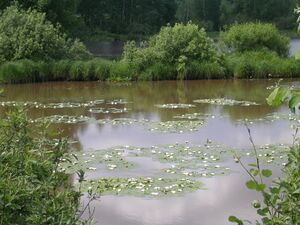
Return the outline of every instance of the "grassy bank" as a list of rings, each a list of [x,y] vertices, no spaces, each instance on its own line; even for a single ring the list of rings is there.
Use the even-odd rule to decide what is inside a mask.
[[[141,72],[137,72],[126,63],[122,61],[113,61],[97,59],[86,61],[75,61],[65,60],[50,62],[37,62],[29,60],[24,60],[13,62],[9,62],[5,63],[0,66],[0,83],[24,83],[35,82],[58,81],[129,81],[146,80],[150,81],[159,80],[170,80],[183,79],[188,80],[211,79],[228,79],[235,78],[240,79],[259,78],[291,78],[300,77],[300,61],[293,58],[282,58],[272,53],[264,52],[247,52],[227,55],[218,63],[209,62],[203,63],[195,61],[189,62],[184,71],[180,73],[172,66],[165,65],[161,63],[156,63],[150,66]]]

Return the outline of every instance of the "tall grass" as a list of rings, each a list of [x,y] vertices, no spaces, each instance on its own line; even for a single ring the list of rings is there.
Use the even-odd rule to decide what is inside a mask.
[[[188,80],[211,79],[217,79],[240,78],[244,79],[255,78],[285,78],[300,77],[300,61],[293,58],[283,58],[274,53],[267,51],[251,51],[253,52],[235,53],[226,56],[219,62],[202,62],[196,61],[188,62],[180,77],[175,65],[165,64],[161,62],[155,62],[147,66],[141,70],[137,70],[125,61],[112,61],[100,59],[95,59],[87,61],[75,61],[67,60],[44,62],[37,62],[29,60],[24,60],[12,62],[8,62],[0,65],[0,82],[5,83],[19,83],[32,82],[55,81],[125,81],[146,80],[150,81],[161,80],[169,80],[184,79]]]
[[[254,51],[252,52],[248,52],[236,54],[232,54],[226,57],[226,61],[228,70],[233,74],[234,78],[273,78],[285,78],[300,77],[300,61],[296,60],[293,58],[284,58],[280,57],[274,53],[266,51]]]

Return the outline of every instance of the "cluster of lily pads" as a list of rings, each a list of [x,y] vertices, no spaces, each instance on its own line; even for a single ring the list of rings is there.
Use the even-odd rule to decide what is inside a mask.
[[[43,117],[33,120],[31,120],[32,123],[45,122],[57,124],[74,124],[83,123],[91,121],[93,121],[93,118],[88,117],[81,115],[82,116],[77,116],[59,115],[52,115],[54,116]]]
[[[271,164],[280,166],[284,165],[287,161],[288,154],[290,147],[289,145],[279,144],[275,145],[265,144],[266,145],[256,146],[257,153],[259,159],[262,164]],[[245,149],[247,150],[243,150],[243,154],[247,156],[255,157],[255,152],[251,149]]]
[[[201,120],[197,121],[177,120],[176,121],[156,122],[151,122],[148,124],[149,128],[149,130],[153,132],[172,133],[182,133],[193,132],[198,131],[200,127],[201,127],[205,124],[204,121]]]
[[[163,168],[152,177],[143,177],[129,178],[111,177],[88,180],[83,183],[85,190],[92,190],[105,195],[110,195],[114,194],[119,195],[150,196],[158,196],[179,195],[184,193],[198,190],[202,187],[199,178],[206,178],[231,174],[231,168],[226,166],[227,160],[231,160],[237,155],[244,157],[254,157],[255,153],[252,148],[239,150],[226,146],[215,143],[208,139],[205,144],[200,145],[187,142],[168,145],[159,145],[147,147],[121,146],[100,150],[81,153],[75,152],[67,154],[62,158],[59,166],[62,171],[72,174],[79,170],[87,171],[93,173],[100,169],[106,169],[112,172],[116,171],[132,170],[136,165],[129,160],[133,158],[149,158],[154,161],[159,162]],[[288,145],[265,145],[263,146],[256,146],[258,156],[262,164],[284,165],[287,159]]]
[[[126,160],[124,156],[126,151],[122,148],[113,148],[110,149],[94,151],[87,153],[79,153],[74,152],[70,154],[66,154],[65,157],[60,160],[61,162],[59,166],[61,170],[67,173],[72,174],[79,170],[86,171],[96,171],[98,165],[103,165],[109,170],[128,169],[134,167],[134,164]]]
[[[129,104],[129,102],[125,100],[121,99],[109,100],[97,99],[99,100],[95,100],[83,102],[64,102],[52,103],[32,102],[30,101],[26,102],[8,101],[4,101],[0,102],[0,106],[7,107],[12,107],[19,106],[31,108],[42,109],[53,109],[74,108],[83,108],[96,107],[96,106],[104,104],[109,105],[122,105]],[[123,109],[112,108],[108,108],[108,109],[105,108],[89,109],[93,111],[91,112],[98,113],[120,113],[124,111],[128,111],[128,109],[124,107]],[[123,110],[121,111],[117,111],[119,110]]]
[[[223,118],[223,116],[219,115],[206,114],[202,113],[189,113],[187,114],[186,114],[174,116],[175,119],[193,120],[203,120],[203,121],[207,119]]]
[[[186,109],[195,107],[195,105],[189,104],[159,104],[154,106],[158,107],[156,108],[167,109]]]
[[[237,123],[241,123],[251,125],[257,123],[270,123],[281,120],[282,121],[288,121],[293,123],[295,123],[291,125],[291,128],[297,128],[300,123],[300,116],[298,115],[293,114],[289,114],[271,113],[273,114],[269,114],[262,118],[257,118],[251,119],[245,118],[247,119],[241,119],[237,120]]]
[[[249,101],[240,101],[231,99],[223,98],[217,98],[215,99],[200,99],[192,101],[195,103],[205,104],[209,104],[225,106],[225,105],[232,106],[255,106],[259,105],[258,103]]]
[[[92,108],[88,110],[90,111],[89,112],[96,114],[116,114],[125,113],[129,111],[129,109],[127,108]]]
[[[200,189],[202,186],[201,182],[194,180],[186,178],[177,179],[167,178],[159,177],[161,178],[145,177],[138,177],[136,178],[103,178],[96,180],[91,180],[83,184],[83,190],[96,192],[105,195],[126,195],[145,196],[158,197],[172,195],[180,195],[184,192],[192,192]]]

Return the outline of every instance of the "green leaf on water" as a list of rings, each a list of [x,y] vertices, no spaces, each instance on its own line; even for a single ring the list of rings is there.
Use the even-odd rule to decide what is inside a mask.
[[[262,170],[262,174],[263,176],[268,178],[268,177],[272,176],[272,171],[270,170],[264,169],[266,170]]]
[[[230,216],[228,219],[229,222],[236,223],[239,225],[243,225],[244,224],[243,221],[234,216]]]

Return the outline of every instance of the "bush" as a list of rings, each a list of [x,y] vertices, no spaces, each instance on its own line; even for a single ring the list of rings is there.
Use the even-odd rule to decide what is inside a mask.
[[[86,224],[78,217],[80,202],[81,192],[73,190],[69,183],[69,175],[60,171],[58,166],[61,158],[67,150],[67,141],[63,140],[55,141],[48,136],[47,128],[47,124],[41,124],[35,128],[34,134],[31,125],[22,110],[15,110],[7,115],[7,119],[0,119],[0,178],[0,224]]]
[[[231,26],[227,32],[221,32],[220,37],[221,41],[226,45],[226,47],[236,52],[255,51],[268,50],[273,51],[282,56],[287,56],[289,53],[289,39],[281,34],[275,26],[276,25],[261,23],[247,23],[243,24],[236,24]]]
[[[219,59],[217,52],[212,39],[208,37],[204,30],[193,24],[189,23],[187,24],[176,24],[172,27],[170,26],[163,27],[159,33],[151,38],[148,42],[142,43],[140,48],[137,47],[135,42],[130,42],[125,45],[123,57],[123,61],[127,63],[130,69],[131,73],[135,75],[141,73],[145,76],[145,73],[149,75],[149,71],[154,70],[158,70],[162,65],[174,67],[176,71],[175,78],[184,78],[185,73],[188,66],[191,61],[198,61],[199,63],[206,62],[217,62]],[[160,77],[160,79],[168,79],[166,78]]]
[[[77,40],[73,41],[67,38],[65,34],[60,33],[60,30],[45,19],[45,15],[35,10],[27,10],[19,9],[17,6],[13,5],[4,10],[0,15],[0,63],[7,61],[14,61],[24,59],[29,59],[43,61],[65,59],[87,59],[90,55],[83,44]]]

